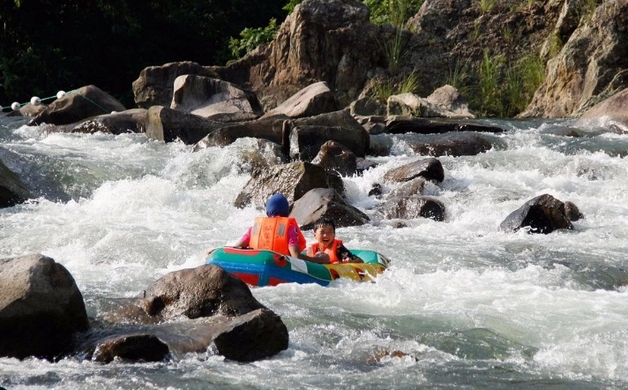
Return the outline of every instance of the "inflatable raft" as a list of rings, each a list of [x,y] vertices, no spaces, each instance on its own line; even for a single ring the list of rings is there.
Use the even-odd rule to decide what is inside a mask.
[[[351,249],[352,253],[360,257],[365,263],[319,264],[283,255],[269,250],[247,249],[231,247],[223,247],[215,249],[209,255],[205,263],[219,266],[228,272],[236,276],[248,284],[254,286],[273,286],[283,283],[316,283],[325,286],[334,280],[340,278],[347,278],[359,281],[370,281],[383,272],[389,265],[389,260],[378,252],[367,250],[357,250]]]

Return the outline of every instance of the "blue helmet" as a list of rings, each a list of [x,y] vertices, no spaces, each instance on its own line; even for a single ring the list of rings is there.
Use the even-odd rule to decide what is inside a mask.
[[[266,204],[266,215],[269,217],[277,216],[286,217],[290,214],[290,208],[288,200],[286,199],[284,195],[278,193],[271,196],[268,200]]]

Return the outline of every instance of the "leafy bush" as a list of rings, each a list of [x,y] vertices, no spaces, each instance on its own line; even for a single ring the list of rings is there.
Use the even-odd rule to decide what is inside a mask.
[[[231,38],[229,42],[229,48],[233,57],[235,58],[239,58],[255,49],[260,45],[270,43],[278,31],[278,26],[274,17],[270,21],[268,26],[261,28],[246,28],[240,33],[241,39]]]

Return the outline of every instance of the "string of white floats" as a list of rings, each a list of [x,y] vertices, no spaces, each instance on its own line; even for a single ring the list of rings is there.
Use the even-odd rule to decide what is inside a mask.
[[[36,96],[32,97],[29,102],[24,103],[14,102],[9,106],[0,106],[0,110],[4,111],[4,110],[9,108],[14,111],[18,111],[21,107],[29,103],[33,105],[40,105],[44,101],[52,99],[59,99],[67,94],[64,90],[59,90],[56,95],[44,98],[40,98]]]

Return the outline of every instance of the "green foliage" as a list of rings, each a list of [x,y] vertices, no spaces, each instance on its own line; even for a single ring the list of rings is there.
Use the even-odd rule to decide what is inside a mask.
[[[552,58],[556,56],[560,51],[562,48],[564,44],[558,34],[554,33],[548,37],[548,50],[547,52],[549,57]]]
[[[373,90],[373,98],[385,103],[389,97],[395,94],[395,89],[394,84],[392,80],[389,79],[384,81],[377,83]]]
[[[362,0],[368,7],[371,13],[370,20],[376,24],[391,24],[394,26],[399,27],[404,26],[410,16],[415,14],[423,4],[424,0]]]
[[[497,0],[479,0],[480,10],[482,14],[484,14],[488,13],[496,6]]]
[[[282,21],[286,14],[281,8],[286,0],[271,0],[263,2],[253,2],[242,0],[183,0],[175,2],[168,0],[63,0],[5,1],[0,18],[0,102],[4,107],[12,101],[25,102],[33,95],[52,96],[60,89],[68,90],[92,84],[110,93],[129,107],[133,106],[131,85],[144,67],[177,61],[193,61],[205,66],[223,63],[231,57],[228,51],[228,37],[235,36],[247,26],[257,27],[267,23],[272,17]]]
[[[468,97],[470,107],[478,112],[480,116],[507,118],[513,117],[525,109],[533,97],[535,92],[544,80],[544,64],[537,55],[528,55],[521,58],[513,65],[507,66],[504,56],[492,56],[485,52],[482,60],[474,75],[467,76],[466,70],[455,71],[450,84],[457,88],[463,95]],[[477,85],[472,85],[468,81],[477,79]]]
[[[303,1],[301,0],[288,0],[288,3],[281,8],[289,13],[287,14],[291,14],[294,10],[295,7]]]
[[[403,30],[400,28],[396,28],[395,34],[390,42],[384,44],[383,47],[386,56],[389,72],[395,73],[399,70],[399,66],[403,55]]]
[[[469,67],[467,63],[456,60],[455,64],[450,68],[446,77],[445,83],[454,87],[465,97],[469,96],[471,90],[469,82],[471,77]]]
[[[231,38],[229,44],[229,48],[233,57],[235,58],[239,58],[252,51],[260,45],[270,43],[273,39],[277,32],[279,27],[277,26],[276,19],[272,18],[268,26],[261,28],[246,28],[240,33],[241,39]]]
[[[412,70],[412,72],[404,76],[400,79],[396,80],[393,79],[379,80],[373,89],[372,97],[382,102],[386,102],[390,96],[405,93],[415,93],[418,89],[420,85],[420,76],[418,72]]]
[[[499,79],[500,75],[499,67],[503,64],[503,57],[491,57],[487,51],[485,51],[484,56],[478,70],[479,82],[478,88],[481,106],[487,113],[501,117],[504,116],[503,108],[501,100],[502,86]]]
[[[402,79],[398,84],[398,93],[416,93],[420,85],[420,77],[418,73],[414,70]]]

